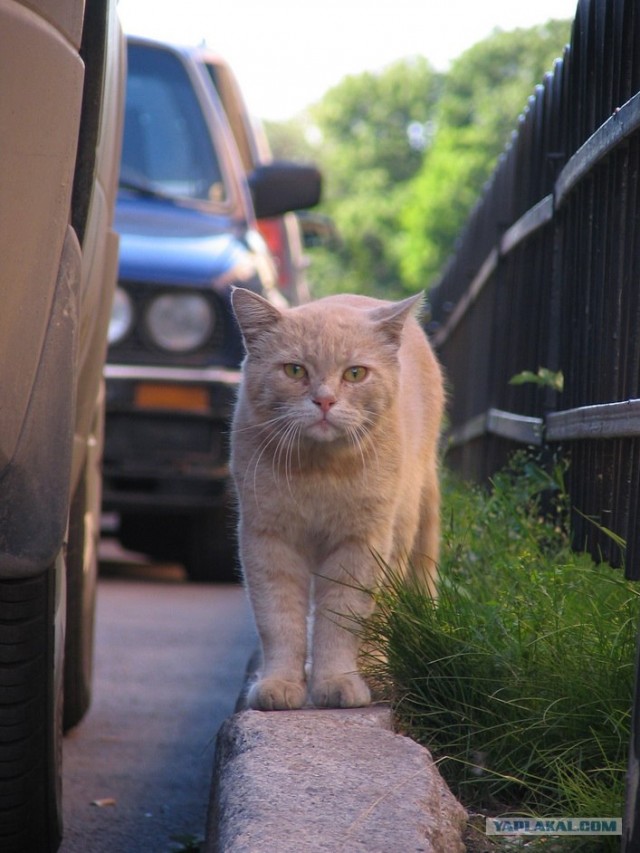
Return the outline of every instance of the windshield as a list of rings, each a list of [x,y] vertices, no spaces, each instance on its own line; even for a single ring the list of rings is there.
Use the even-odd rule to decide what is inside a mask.
[[[142,192],[166,196],[223,202],[226,197],[222,174],[209,132],[198,101],[185,68],[176,56],[165,50],[130,44],[128,48],[128,67],[125,122],[120,179],[121,186]]]

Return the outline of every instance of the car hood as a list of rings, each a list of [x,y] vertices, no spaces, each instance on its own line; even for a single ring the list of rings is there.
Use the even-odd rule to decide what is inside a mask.
[[[119,277],[124,280],[147,281],[177,285],[223,287],[232,282],[239,283],[252,280],[256,274],[256,260],[249,246],[254,233],[242,227],[230,217],[187,206],[167,199],[133,195],[122,191],[117,198],[115,227],[120,236]]]

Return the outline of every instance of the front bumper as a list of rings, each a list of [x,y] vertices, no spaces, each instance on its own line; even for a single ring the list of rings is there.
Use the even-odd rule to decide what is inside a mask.
[[[223,368],[173,368],[106,364],[105,371],[107,402],[103,472],[103,509],[108,512],[144,511],[153,509],[181,512],[208,508],[224,503],[228,478],[228,445],[229,425],[240,379],[240,371]]]

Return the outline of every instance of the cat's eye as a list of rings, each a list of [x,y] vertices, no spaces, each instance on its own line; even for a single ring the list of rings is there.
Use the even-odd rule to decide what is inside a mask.
[[[367,367],[359,366],[352,366],[345,371],[343,375],[344,380],[351,383],[358,383],[364,380],[368,373]]]
[[[289,378],[299,380],[304,378],[307,376],[307,372],[305,368],[301,365],[296,363],[288,363],[284,365],[284,372]]]

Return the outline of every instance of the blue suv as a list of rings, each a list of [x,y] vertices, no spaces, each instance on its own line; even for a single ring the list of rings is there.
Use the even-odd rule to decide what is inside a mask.
[[[125,127],[115,226],[120,235],[119,280],[113,307],[105,372],[107,388],[103,509],[119,516],[119,538],[124,546],[160,558],[181,561],[193,579],[224,579],[233,573],[232,539],[228,529],[228,425],[240,375],[241,341],[228,299],[232,286],[247,287],[282,305],[274,262],[256,227],[256,218],[314,206],[320,197],[320,175],[314,167],[281,162],[262,165],[246,176],[224,112],[206,69],[185,49],[129,37]]]

